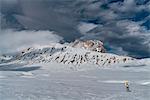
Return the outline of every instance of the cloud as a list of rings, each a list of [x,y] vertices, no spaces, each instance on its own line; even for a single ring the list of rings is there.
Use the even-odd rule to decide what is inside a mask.
[[[97,25],[92,23],[87,23],[81,22],[78,26],[79,31],[83,34],[85,34],[89,31],[97,27]]]
[[[61,36],[63,36],[66,41],[70,41],[75,39],[81,36],[80,31],[79,33],[76,27],[78,24],[78,22],[76,22],[76,18],[73,13],[72,15],[72,10],[71,6],[68,6],[69,3],[66,1],[44,0],[18,0],[17,5],[17,6],[12,9],[11,9],[7,6],[8,4],[9,3],[5,2],[6,4],[1,7],[4,9],[0,10],[6,15],[5,18],[6,16],[7,23],[4,22],[3,21],[2,26],[8,24],[8,28],[10,28],[10,25],[13,27],[15,26],[14,24],[17,23],[19,23],[24,29],[29,30],[50,30],[54,31]],[[8,22],[14,23],[12,24],[9,24]],[[63,7],[64,4],[67,7]],[[17,11],[19,12],[16,12]]]
[[[97,27],[92,30],[91,30],[84,35],[81,39],[95,39],[102,40],[107,48],[108,48],[108,52],[111,52],[123,55],[128,55],[139,58],[142,57],[150,57],[150,32],[146,27],[148,26],[144,26],[142,25],[143,23],[148,21],[150,17],[149,16],[150,14],[148,8],[150,2],[146,2],[143,6],[143,4],[137,5],[137,1],[135,0],[121,0],[117,2],[109,3],[106,1],[114,1],[112,0],[105,0],[105,2],[99,2],[103,3],[99,6],[99,10],[95,10],[95,14],[93,14],[94,11],[91,12],[89,9],[84,12],[83,14],[85,14],[87,21],[90,17],[90,21],[88,21],[93,23],[93,22],[97,24]],[[92,22],[91,20],[92,18]]]
[[[63,38],[57,35],[52,32],[48,31],[22,31],[6,30],[2,30],[0,36],[0,53],[13,52],[19,49],[19,48],[23,48],[32,46],[37,44],[40,45],[44,45],[54,42],[58,42],[63,40]]]
[[[4,5],[2,11],[5,15],[3,19],[6,19],[2,22],[2,26],[6,26],[4,28],[12,28],[31,30],[46,30],[55,31],[56,34],[63,37],[65,41],[73,41],[76,39],[97,39],[102,40],[108,49],[108,52],[111,52],[119,54],[125,54],[130,56],[139,57],[150,57],[149,43],[150,38],[149,34],[150,34],[149,30],[150,30],[149,26],[150,18],[150,0],[75,0],[71,1],[61,0],[18,0],[17,4],[18,6],[12,6]],[[14,5],[16,4],[11,3]]]
[[[150,31],[145,29],[145,27],[141,27],[140,24],[140,23],[127,20],[123,20],[119,21],[110,23],[105,26],[98,27],[95,29],[87,33],[82,39],[95,39],[102,40],[107,49],[108,48],[109,48],[108,51],[111,52],[118,54],[125,55],[123,54],[129,55],[135,57],[149,57],[150,53]]]

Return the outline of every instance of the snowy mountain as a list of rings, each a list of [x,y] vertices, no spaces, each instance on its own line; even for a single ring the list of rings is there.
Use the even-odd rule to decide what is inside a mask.
[[[73,65],[77,66],[85,64],[89,64],[101,66],[106,66],[122,64],[132,64],[130,63],[135,62],[140,61],[134,58],[125,56],[121,56],[114,54],[108,53],[104,53],[102,44],[96,48],[97,42],[100,43],[102,42],[98,41],[94,41],[91,40],[87,41],[81,41],[78,43],[76,43],[76,41],[73,43],[67,44],[51,43],[50,45],[40,46],[36,46],[28,48],[24,50],[18,52],[14,54],[10,54],[2,55],[0,58],[0,62],[1,64],[8,63],[25,63],[29,64],[44,63],[55,62],[69,65]],[[95,43],[91,46],[89,42],[93,43],[91,42]],[[88,45],[86,44],[84,43],[88,43]],[[102,50],[101,52],[98,50]],[[91,47],[88,47],[90,45]],[[86,45],[87,47],[85,47]]]

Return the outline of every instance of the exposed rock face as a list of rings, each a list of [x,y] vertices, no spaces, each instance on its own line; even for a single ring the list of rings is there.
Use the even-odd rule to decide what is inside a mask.
[[[88,40],[84,41],[76,40],[73,44],[72,42],[72,47],[76,47],[83,48],[93,51],[102,52],[100,53],[105,53],[106,51],[104,47],[102,42],[98,40]]]

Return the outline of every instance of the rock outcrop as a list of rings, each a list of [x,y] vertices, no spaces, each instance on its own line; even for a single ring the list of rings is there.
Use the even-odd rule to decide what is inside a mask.
[[[83,40],[85,41],[76,40],[76,41],[72,43],[72,47],[84,48],[92,51],[97,51],[98,52],[105,53],[106,51],[104,47],[102,42],[98,40]]]

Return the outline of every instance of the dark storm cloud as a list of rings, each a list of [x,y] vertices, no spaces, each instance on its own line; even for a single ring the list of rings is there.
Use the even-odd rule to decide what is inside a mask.
[[[77,38],[86,39],[97,39],[102,40],[110,52],[138,57],[150,57],[150,33],[149,28],[150,22],[149,24],[150,16],[150,0],[10,0],[6,0],[5,5],[2,6],[2,12],[6,21],[1,24],[6,27],[8,23],[9,28],[16,26],[23,29],[34,30],[50,30],[54,31],[59,35],[64,37],[67,41],[73,40]],[[11,23],[10,20],[15,20]]]
[[[14,13],[8,16],[9,17],[11,16],[16,18],[15,19],[26,29],[33,30],[51,30],[55,31],[60,35],[64,37],[65,39],[69,41],[74,39],[80,36],[80,34],[76,28],[77,24],[77,23],[75,20],[75,19],[74,15],[72,15],[70,10],[68,11],[66,10],[70,8],[70,7],[66,5],[68,5],[68,1],[66,2],[62,2],[61,0],[58,2],[59,1],[49,0],[18,0],[17,4],[16,2],[18,8],[15,9],[21,9],[21,13]],[[2,12],[8,12],[8,9],[2,9]],[[67,6],[67,8],[64,8],[63,5]],[[7,8],[7,4],[6,7],[5,6],[1,8],[6,8]],[[11,20],[12,19],[8,18],[9,19]],[[58,6],[59,5],[61,6]],[[59,34],[60,33],[62,34]]]
[[[107,3],[107,1],[100,6],[101,8],[97,13],[95,18],[97,18],[97,20],[94,19],[93,21],[97,21],[96,24],[100,24],[94,29],[93,29],[86,34],[82,39],[99,39],[103,41],[104,41],[106,47],[110,49],[110,51],[115,53],[120,54],[130,55],[134,57],[150,57],[150,32],[147,28],[147,26],[142,26],[142,25],[145,21],[147,22],[150,18],[149,2],[148,2],[144,5],[137,5],[135,1],[136,0],[125,0],[122,2],[114,2],[110,4]],[[86,13],[88,16],[93,14],[91,13],[89,9],[88,9]],[[146,25],[149,25],[150,23],[149,24]]]

